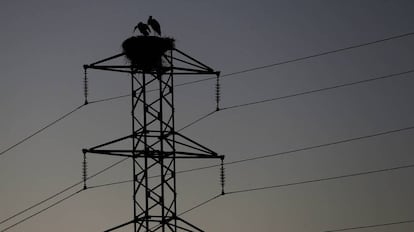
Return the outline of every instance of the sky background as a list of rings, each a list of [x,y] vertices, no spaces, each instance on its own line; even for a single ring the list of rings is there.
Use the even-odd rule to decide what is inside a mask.
[[[83,65],[120,53],[121,43],[130,36],[135,25],[152,15],[160,22],[163,34],[176,39],[176,47],[224,74],[402,34],[414,31],[414,3],[408,0],[288,1],[191,1],[187,0],[165,1],[79,1],[37,1],[5,0],[0,3],[0,107],[0,151],[5,149],[83,103]],[[226,157],[226,162],[270,154],[401,128],[414,125],[413,90],[414,84],[413,73],[402,76],[353,86],[218,112],[182,132]],[[357,177],[223,196],[182,216],[206,231],[248,232],[255,231],[319,232],[334,229],[409,220],[414,220],[414,168]],[[130,134],[130,99],[124,99],[88,105],[31,139],[0,156],[0,221],[81,180],[82,149]],[[292,94],[414,69],[414,36],[411,36],[343,52],[223,78],[221,84],[222,107]],[[404,165],[414,164],[414,130],[275,157],[226,166],[226,191],[230,191],[282,184]],[[132,183],[84,191],[61,204],[9,230],[37,232],[52,231],[100,231],[130,220],[132,216]],[[175,88],[176,123],[177,129],[215,109],[214,80]],[[219,168],[177,175],[178,211],[182,212],[220,193]],[[94,100],[130,93],[129,79],[123,74],[89,70],[89,99]],[[90,186],[131,179],[132,163],[126,162],[88,182]],[[119,160],[115,157],[88,155],[88,172],[92,174]],[[414,223],[354,231],[372,232],[414,231]],[[220,161],[177,161],[177,171],[214,164]],[[41,207],[0,225],[0,230],[38,211]],[[195,76],[176,77],[176,84],[201,78]],[[80,186],[60,196],[57,200],[79,190]],[[133,231],[127,227],[118,231]]]

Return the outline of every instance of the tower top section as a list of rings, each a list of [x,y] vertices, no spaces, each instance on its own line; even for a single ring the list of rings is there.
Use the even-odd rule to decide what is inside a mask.
[[[140,22],[135,26],[133,32],[137,30],[140,32],[140,35],[131,37],[125,40],[122,44],[123,52],[101,60],[83,66],[86,73],[86,69],[94,69],[135,74],[140,73],[147,73],[159,75],[165,74],[186,75],[211,74],[219,76],[220,72],[215,70],[180,50],[175,47],[175,39],[161,36],[161,27],[157,20],[150,16],[146,23]],[[129,61],[128,64],[125,64],[125,58]]]

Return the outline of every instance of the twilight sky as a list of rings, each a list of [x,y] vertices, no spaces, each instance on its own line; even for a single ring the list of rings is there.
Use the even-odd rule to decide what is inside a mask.
[[[288,1],[270,0],[191,1],[187,0],[156,1],[4,0],[0,3],[0,107],[0,152],[83,103],[83,65],[121,52],[121,43],[130,36],[135,25],[153,15],[160,22],[164,35],[175,38],[178,48],[225,74],[393,36],[414,31],[414,3],[409,0]],[[392,78],[218,112],[181,132],[225,156],[227,162],[275,153],[413,126],[414,107],[412,103],[414,82],[412,73]],[[208,231],[245,232],[254,231],[317,232],[350,227],[414,220],[414,167],[399,170],[349,178],[223,196],[181,217]],[[0,221],[81,180],[82,149],[130,134],[130,98],[116,100],[88,105],[31,139],[0,156]],[[414,69],[414,35],[343,52],[222,78],[222,108],[406,71]],[[226,166],[226,192],[283,184],[414,164],[414,130],[407,131],[336,145]],[[100,231],[130,220],[132,216],[132,183],[87,190],[9,230],[14,231],[46,232]],[[208,81],[175,89],[176,123],[177,129],[215,109],[214,82]],[[218,167],[178,175],[178,208],[181,212],[220,193]],[[89,70],[90,101],[129,93],[130,83],[126,75]],[[131,162],[125,162],[87,183],[91,186],[131,179]],[[91,175],[120,159],[90,154],[87,159]],[[377,228],[353,230],[367,232],[414,231],[414,222]],[[177,169],[182,170],[215,164],[219,161],[178,161]],[[47,206],[46,204],[0,225],[0,231]],[[176,77],[176,84],[193,80],[201,77]],[[80,186],[67,192],[49,204],[80,190]],[[121,231],[133,231],[127,227]]]

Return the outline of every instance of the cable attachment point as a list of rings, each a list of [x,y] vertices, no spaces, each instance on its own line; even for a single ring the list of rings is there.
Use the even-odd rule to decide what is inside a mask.
[[[219,105],[220,100],[221,96],[220,81],[219,74],[217,74],[216,79],[216,90],[215,94],[216,100],[216,111],[219,111],[220,110]]]
[[[87,152],[83,151],[83,161],[82,165],[83,175],[83,189],[86,190],[87,188],[86,182],[87,178],[87,168],[86,153]]]
[[[87,105],[88,103],[88,98],[87,100],[88,94],[88,83],[87,70],[87,66],[85,65],[83,66],[84,70],[84,96],[85,102],[84,100],[84,105]]]
[[[220,174],[221,190],[221,195],[225,195],[224,187],[225,183],[225,171],[224,164],[224,160],[222,157],[221,162]]]

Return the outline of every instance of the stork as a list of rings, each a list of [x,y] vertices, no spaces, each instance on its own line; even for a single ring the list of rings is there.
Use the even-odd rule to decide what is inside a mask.
[[[151,17],[153,16],[149,16],[148,21],[147,19],[147,24],[151,27],[154,32],[156,32],[160,37],[161,35],[161,28],[159,22],[155,19]]]
[[[150,29],[147,24],[145,24],[141,22],[139,22],[134,28],[134,32],[135,32],[137,28],[144,36],[148,36],[151,30]]]

